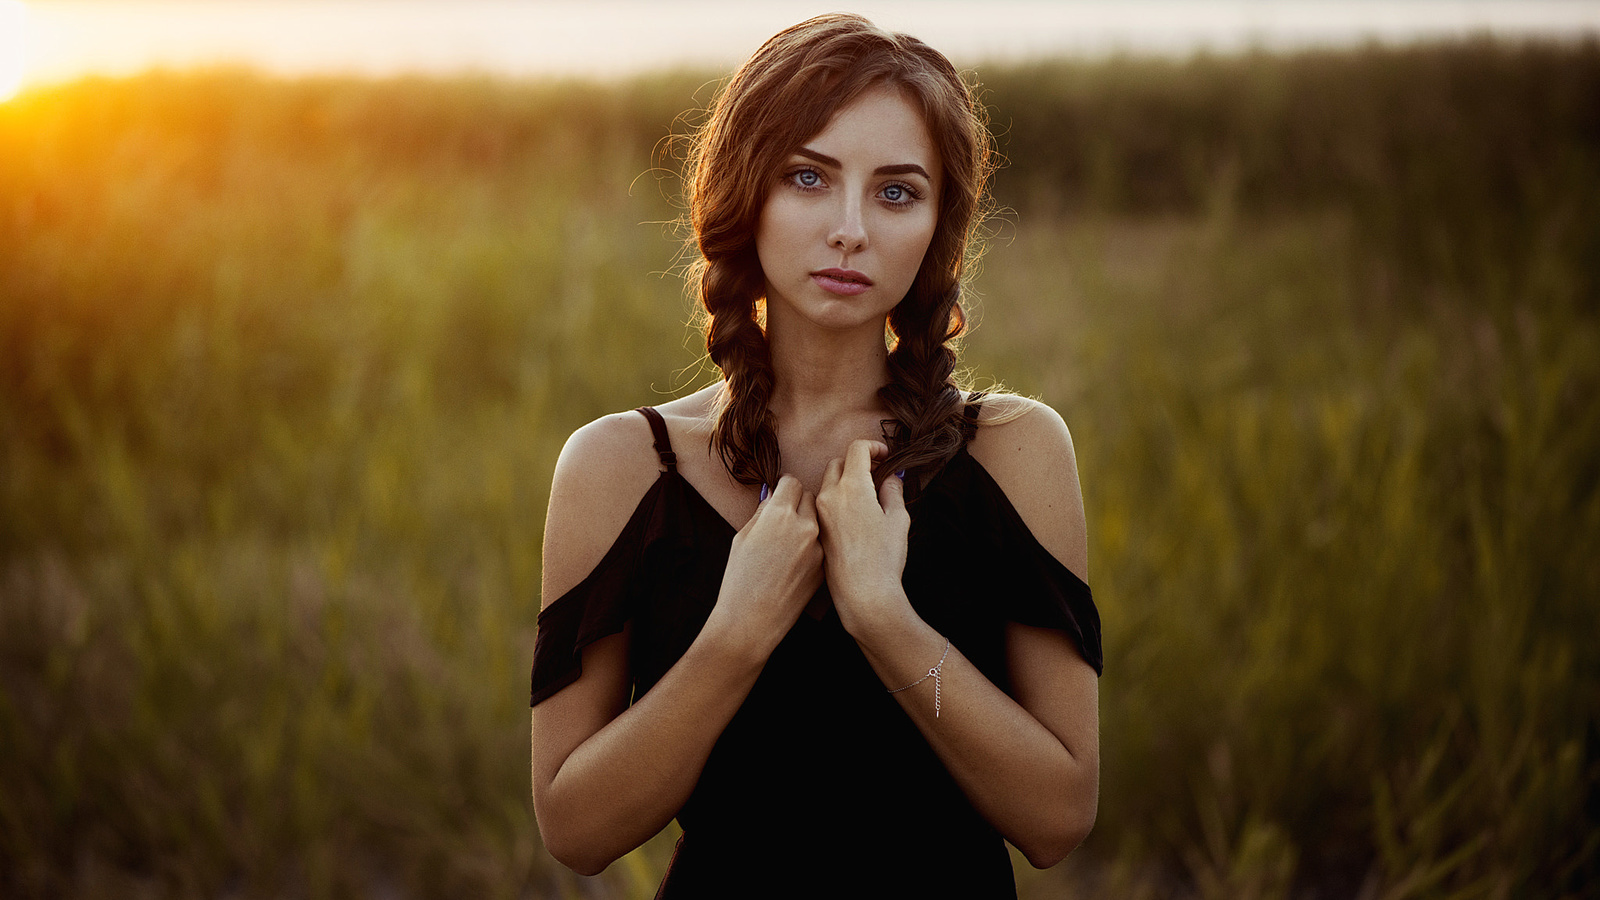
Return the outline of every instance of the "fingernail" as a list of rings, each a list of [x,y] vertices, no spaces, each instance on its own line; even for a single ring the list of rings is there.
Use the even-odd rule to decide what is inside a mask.
[[[770,488],[765,482],[761,486],[758,503],[760,502],[764,502],[770,497]]]
[[[895,476],[903,481],[907,471],[903,468],[896,471]]]

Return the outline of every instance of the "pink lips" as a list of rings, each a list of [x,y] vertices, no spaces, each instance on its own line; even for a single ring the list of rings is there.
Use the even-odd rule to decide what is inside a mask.
[[[836,268],[829,268],[810,273],[813,281],[828,292],[843,296],[854,296],[866,291],[874,282],[861,272]]]

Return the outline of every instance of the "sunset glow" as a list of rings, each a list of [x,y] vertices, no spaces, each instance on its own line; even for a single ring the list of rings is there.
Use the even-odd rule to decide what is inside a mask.
[[[0,0],[0,103],[8,100],[17,94],[21,87],[26,73],[27,51],[27,28],[28,8],[19,0]]]
[[[30,0],[26,73],[22,73],[21,18],[25,10],[20,0],[0,0],[0,84],[49,84],[93,74],[122,76],[157,67],[179,69],[217,65],[243,65],[282,75],[333,73],[378,76],[405,72],[435,74],[478,72],[513,77],[568,75],[608,77],[676,66],[725,68],[735,64],[781,27],[842,5],[832,0],[676,0],[672,4],[638,0],[451,0],[205,0]],[[1474,34],[1567,37],[1600,32],[1600,0],[1411,0],[1404,2],[1329,0],[997,0],[860,0],[845,5],[888,28],[909,30],[948,53],[960,65],[1063,55],[1094,57],[1123,52],[1184,56],[1202,50],[1220,52],[1458,38]]]

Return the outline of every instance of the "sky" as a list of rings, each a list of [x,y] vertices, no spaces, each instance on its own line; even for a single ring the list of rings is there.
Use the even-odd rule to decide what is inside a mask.
[[[850,4],[797,0],[206,0],[0,0],[0,100],[25,87],[95,74],[125,75],[154,67],[180,68],[239,63],[282,74],[333,73],[367,74],[484,72],[517,77],[557,74],[608,77],[677,65],[730,69],[775,31],[816,13],[849,7],[890,28],[914,33],[962,64],[1065,54],[1091,56],[1122,52],[1186,55],[1201,49],[1228,53],[1256,46],[1278,49],[1461,36],[1485,31],[1506,35],[1600,35],[1600,0],[868,0]]]

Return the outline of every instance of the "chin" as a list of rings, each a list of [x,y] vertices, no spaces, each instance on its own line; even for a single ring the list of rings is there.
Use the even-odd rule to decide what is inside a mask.
[[[849,332],[869,327],[881,330],[890,310],[873,308],[866,305],[854,305],[846,301],[829,304],[829,308],[810,311],[802,316],[816,327],[832,332]]]

